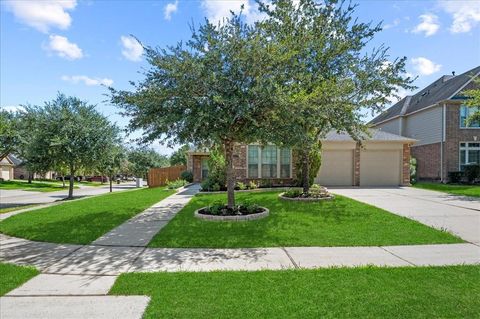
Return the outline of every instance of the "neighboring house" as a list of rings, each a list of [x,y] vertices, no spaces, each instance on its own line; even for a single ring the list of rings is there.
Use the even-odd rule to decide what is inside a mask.
[[[0,160],[0,180],[6,181],[8,180],[12,180],[14,177],[14,164],[9,157],[8,155]]]
[[[366,137],[361,145],[346,134],[331,132],[322,141],[322,164],[314,182],[327,186],[388,186],[409,185],[410,181],[409,169],[410,147],[416,140],[376,130],[371,130],[371,136]],[[273,186],[292,185],[296,183],[296,167],[297,159],[292,149],[280,148],[273,145],[247,145],[237,144],[234,149],[234,167],[237,180],[246,183],[252,181],[269,184]],[[187,169],[193,172],[194,182],[200,182],[208,176],[208,152],[189,151],[187,155]]]
[[[383,131],[408,137],[418,140],[411,150],[412,156],[417,159],[417,173],[419,179],[428,180],[448,181],[448,172],[462,171],[467,164],[480,163],[480,122],[467,124],[466,118],[479,107],[472,108],[464,105],[465,97],[462,92],[469,89],[478,88],[478,86],[473,80],[480,75],[480,66],[459,75],[444,75],[428,86],[412,96],[407,96],[370,122],[372,126]]]
[[[12,154],[8,155],[8,156],[13,163],[14,165],[14,170],[13,168],[14,174],[14,179],[19,179],[21,180],[28,179],[29,174],[22,160],[16,156]],[[33,177],[35,179],[55,179],[55,172],[51,171],[41,174],[35,173]]]

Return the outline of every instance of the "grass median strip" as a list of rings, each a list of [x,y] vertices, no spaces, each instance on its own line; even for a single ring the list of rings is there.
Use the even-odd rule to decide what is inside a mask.
[[[420,182],[413,185],[416,188],[426,189],[431,190],[443,192],[455,195],[467,196],[476,197],[480,197],[480,185],[456,185],[448,184],[434,183]]]
[[[480,312],[480,287],[480,266],[449,266],[451,267],[359,268],[242,272],[176,273],[136,273],[122,274],[109,293],[116,295],[148,295],[152,298],[143,318],[340,318],[476,318]]]
[[[4,295],[10,291],[18,287],[39,273],[35,268],[31,267],[19,266],[11,264],[4,263],[0,263],[0,296]]]
[[[32,240],[59,243],[88,244],[107,232],[149,207],[175,192],[174,190],[167,190],[163,188],[153,188],[132,191],[118,192],[70,202],[12,216],[0,222],[0,232],[13,236]]]
[[[226,201],[226,195],[218,194],[198,195],[185,207],[150,242],[149,247],[191,247],[214,248],[233,248],[295,246],[368,246],[414,244],[453,243],[463,242],[461,239],[446,232],[439,231],[409,219],[398,216],[373,206],[358,202],[349,198],[338,196],[333,201],[309,202],[282,201],[278,199],[278,192],[237,193],[237,203],[251,202],[270,209],[270,215],[264,219],[244,222],[216,222],[201,220],[194,217],[194,210],[219,201]]]

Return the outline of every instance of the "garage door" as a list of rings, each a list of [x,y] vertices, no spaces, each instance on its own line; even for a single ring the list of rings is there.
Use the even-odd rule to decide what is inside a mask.
[[[349,186],[353,185],[353,150],[324,150],[322,153],[322,164],[319,173],[314,182],[325,186]]]
[[[0,174],[1,172],[0,177],[4,180],[8,180],[12,179],[10,177],[10,171],[9,167],[1,167]]]
[[[401,184],[401,150],[366,150],[361,152],[360,157],[360,186],[397,186]]]

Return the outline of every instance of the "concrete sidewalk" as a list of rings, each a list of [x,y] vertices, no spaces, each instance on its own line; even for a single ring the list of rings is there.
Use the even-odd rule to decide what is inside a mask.
[[[439,192],[408,187],[400,187],[396,188],[332,188],[331,192],[344,196],[384,209],[392,213],[412,219],[437,229],[450,231],[452,233],[471,243],[480,244],[480,198],[457,196]]]

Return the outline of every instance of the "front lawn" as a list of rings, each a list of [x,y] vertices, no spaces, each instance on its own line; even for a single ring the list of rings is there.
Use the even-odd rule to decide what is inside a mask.
[[[30,183],[26,180],[11,180],[5,181],[0,182],[0,189],[9,190],[20,190],[29,191],[48,192],[59,191],[63,190],[68,189],[68,185],[64,188],[61,183],[56,182],[34,181]],[[75,188],[79,188],[76,185]]]
[[[469,196],[474,197],[480,197],[480,185],[459,185],[445,184],[437,183],[419,182],[415,184],[414,183],[413,187],[443,192],[455,195]]]
[[[148,295],[152,298],[143,318],[397,318],[477,318],[480,313],[480,266],[449,266],[451,267],[357,268],[242,272],[170,273],[134,273],[122,274],[109,293],[113,295]]]
[[[31,208],[36,206],[38,205],[18,205],[20,206],[15,206],[3,208],[0,208],[0,214],[11,212],[24,209]]]
[[[0,296],[4,295],[10,291],[18,287],[39,273],[35,268],[31,267],[19,266],[11,264],[0,263]]]
[[[167,190],[163,188],[153,188],[130,191],[111,193],[53,206],[19,214],[8,218],[0,223],[0,232],[13,236],[32,240],[59,243],[86,244],[90,243],[107,232],[149,207],[175,192],[174,190]]]
[[[171,220],[153,239],[149,244],[150,247],[196,247],[219,248],[295,246],[361,246],[442,243],[457,243],[463,241],[446,232],[439,231],[409,219],[395,215],[378,208],[338,195],[334,201],[314,202],[306,202],[283,201],[278,199],[278,192],[247,192],[236,194],[237,203],[248,201],[270,209],[270,216],[260,220],[241,222],[221,222],[200,220],[194,217],[194,210],[218,201],[226,201],[226,194],[199,194]]]

